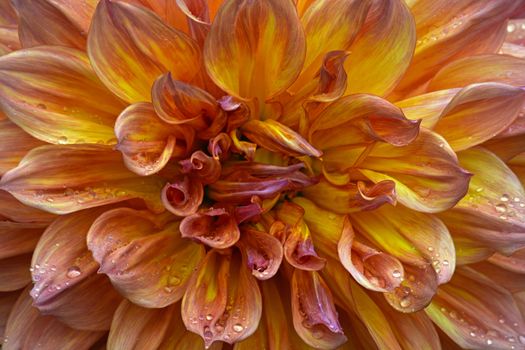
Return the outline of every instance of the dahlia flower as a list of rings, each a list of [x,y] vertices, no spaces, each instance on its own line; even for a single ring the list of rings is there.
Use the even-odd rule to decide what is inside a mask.
[[[525,349],[525,20],[524,0],[0,0],[0,331],[4,349],[455,349]]]

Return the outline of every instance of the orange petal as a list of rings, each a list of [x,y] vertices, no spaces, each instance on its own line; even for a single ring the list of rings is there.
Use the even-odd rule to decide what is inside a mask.
[[[4,347],[6,346],[4,336],[5,327],[9,314],[17,299],[20,293],[19,291],[0,293],[0,336],[3,340],[2,343]]]
[[[439,214],[449,228],[454,237],[465,237],[478,242],[491,249],[509,253],[525,245],[525,192],[519,180],[509,168],[498,158],[493,154],[481,148],[472,148],[458,153],[461,165],[474,174],[471,180],[467,196],[461,200],[453,210]]]
[[[214,183],[218,180],[221,175],[221,162],[217,158],[208,156],[207,154],[200,150],[194,152],[189,159],[185,159],[179,162],[182,168],[182,172],[196,179],[204,184],[210,184]]]
[[[191,238],[197,240],[211,247],[222,249],[233,246],[240,239],[240,231],[234,216],[229,213],[225,208],[209,208],[195,214],[185,217],[180,226],[181,236]]]
[[[266,280],[272,278],[277,272],[281,264],[283,257],[283,248],[280,241],[278,239],[267,233],[258,231],[250,228],[244,228],[240,239],[237,244],[243,255],[245,261],[251,270],[253,275],[260,280]]]
[[[472,0],[452,3],[446,0],[419,0],[411,8],[416,24],[418,41],[411,65],[396,90],[402,94],[407,94],[416,87],[428,81],[442,67],[450,61],[477,54],[486,53],[495,53],[503,42],[506,32],[506,20],[516,5],[515,0],[508,0],[495,2],[488,0],[476,1]]]
[[[188,330],[201,335],[207,347],[218,339],[231,344],[246,338],[255,332],[258,326],[262,311],[262,303],[260,291],[256,281],[246,266],[242,263],[239,255],[230,251],[220,252],[216,250],[211,250],[194,275],[183,298],[181,309],[183,321]]]
[[[88,348],[104,336],[104,332],[93,332],[76,330],[68,327],[52,317],[39,315],[38,310],[31,305],[31,300],[27,287],[21,294],[13,308],[6,325],[5,339],[3,347],[8,350],[13,349],[34,349],[38,348],[47,350],[56,349],[75,349]]]
[[[1,2],[0,7],[0,25],[17,25],[17,14],[11,2],[9,1],[4,1],[6,2]]]
[[[350,274],[364,287],[371,290],[382,292],[390,291],[399,285],[404,277],[404,273],[403,266],[400,261],[388,254],[376,250],[364,244],[355,241],[355,234],[348,218],[345,218],[341,238],[338,243],[338,253],[340,261]]]
[[[452,100],[443,111],[440,118],[433,130],[443,136],[455,151],[467,149],[490,139],[510,126],[518,116],[521,111],[525,101],[525,91],[511,86],[497,83],[483,83],[469,86],[461,90]]]
[[[12,257],[32,252],[45,228],[46,224],[38,223],[18,223],[7,221],[0,221],[0,259]]]
[[[522,347],[522,338],[525,331],[525,325],[521,315],[510,293],[483,275],[470,268],[460,268],[449,284],[441,286],[436,297],[432,303],[426,310],[427,314],[437,326],[463,348],[485,348],[510,349],[512,345],[518,348]]]
[[[27,223],[42,223],[44,224],[49,223],[55,219],[55,215],[45,212],[35,208],[24,205],[13,197],[12,195],[5,191],[0,191],[0,215],[5,217],[10,220],[18,222]]]
[[[150,89],[157,76],[170,71],[173,77],[178,80],[189,81],[196,75],[200,67],[200,55],[198,47],[187,35],[168,26],[157,15],[142,7],[118,1],[101,0],[98,5],[92,21],[88,38],[88,53],[95,72],[106,86],[119,97],[130,103],[145,101],[150,101]]]
[[[241,0],[226,0],[220,8],[214,20],[204,48],[204,58],[207,71],[210,76],[217,85],[229,94],[241,98],[248,98],[257,97],[261,103],[288,88],[297,77],[302,68],[305,52],[305,37],[292,1],[269,0],[261,3],[245,2]]]
[[[304,87],[306,83],[312,80],[323,64],[323,59],[330,51],[341,50],[348,50],[363,25],[371,4],[369,0],[364,1],[326,0],[322,0],[316,2],[305,11],[301,18],[301,22],[305,32],[306,38],[306,57],[301,75],[291,88],[291,90],[296,91]]]
[[[406,146],[398,147],[383,143],[378,143],[368,154],[361,164],[361,172],[367,177],[376,183],[386,180],[393,180],[396,184],[397,199],[404,205],[412,209],[425,212],[439,212],[453,207],[466,193],[471,175],[460,167],[455,154],[442,137],[423,128],[419,135],[413,142]]]
[[[348,340],[347,339],[338,320],[338,316],[330,289],[318,273],[314,271],[306,271],[295,269],[291,281],[292,312],[294,328],[299,335],[307,344],[316,348],[336,348]]]
[[[133,198],[142,198],[152,210],[163,211],[163,206],[160,200],[160,190],[164,184],[163,180],[154,176],[143,178],[132,173],[121,163],[120,154],[104,146],[92,145],[50,145],[40,147],[31,151],[21,162],[19,166],[5,174],[0,181],[0,189],[10,192],[14,196],[23,203],[57,214],[64,214],[79,210],[127,200]]]
[[[13,3],[19,15],[19,34],[21,45],[25,48],[43,45],[65,46],[84,50],[86,45],[86,33],[83,28],[78,27],[63,13],[59,7],[54,6],[53,1],[43,0],[37,0],[33,1],[23,0],[14,0]],[[35,21],[36,18],[40,19]]]
[[[264,148],[274,152],[278,152],[293,156],[299,156],[306,155],[315,157],[319,157],[323,154],[310,144],[298,133],[284,125],[274,120],[261,121],[253,119],[243,125],[241,128],[242,133],[249,139]]]
[[[357,93],[367,93],[380,96],[385,96],[394,88],[405,72],[411,61],[416,41],[416,34],[412,15],[403,1],[397,0],[380,0],[375,2],[370,11],[361,32],[349,49],[352,53],[345,63],[345,69],[348,75],[346,94]],[[363,79],[363,74],[366,74],[366,79]]]
[[[20,44],[18,31],[18,27],[15,25],[0,25],[0,55],[5,55],[13,51],[20,49]]]
[[[115,143],[113,124],[123,105],[98,80],[92,70],[87,57],[83,52],[68,48],[55,46],[46,46],[17,51],[9,55],[0,58],[0,103],[4,111],[11,120],[31,135],[44,141],[57,144],[76,143]],[[96,95],[96,102],[92,99]]]
[[[151,103],[138,103],[130,106],[123,111],[118,118],[115,124],[115,131],[118,141],[117,149],[122,152],[125,164],[132,171],[140,175],[145,176],[159,172],[165,166],[172,156],[185,154],[187,149],[192,146],[176,140],[182,137],[184,129],[165,123],[157,117]]]
[[[42,314],[54,316],[67,325],[76,329],[96,331],[109,329],[114,311],[121,298],[114,290],[106,277],[96,274],[98,267],[87,248],[86,241],[86,235],[93,222],[106,209],[96,208],[58,217],[43,234],[34,251],[31,270],[34,283],[31,293],[34,300],[33,306],[37,307]]]
[[[28,254],[20,255],[0,260],[0,292],[5,292],[17,290],[27,285],[31,280],[31,276],[29,272],[29,268],[31,259],[31,253]]]
[[[428,85],[430,91],[453,88],[457,88],[476,83],[489,82],[496,82],[519,86],[525,85],[525,76],[524,72],[525,66],[525,60],[518,58],[505,55],[488,54],[486,55],[476,55],[456,60],[442,68],[434,77]]]
[[[0,120],[0,138],[2,141],[0,144],[0,175],[2,175],[9,170],[16,167],[21,159],[32,149],[44,144],[44,143],[32,137],[15,124],[8,120]]]
[[[347,75],[344,67],[344,63],[349,54],[347,51],[330,51],[324,57],[322,66],[319,72],[319,81],[318,88],[315,94],[309,98],[310,100],[318,102],[333,102],[342,96],[346,89],[347,85]]]
[[[395,105],[401,109],[403,113],[408,119],[415,120],[421,119],[421,126],[431,129],[437,124],[441,117],[442,113],[456,95],[461,90],[458,88],[456,89],[446,89],[419,95],[400,101],[395,102]]]
[[[162,191],[161,197],[164,205],[167,210],[178,216],[188,216],[196,213],[202,203],[204,196],[204,192],[203,185],[199,181],[184,175],[184,178],[176,180],[166,184]]]
[[[525,273],[525,248],[522,248],[511,255],[507,256],[497,253],[492,256],[488,259],[491,263],[498,266],[510,271],[523,274]]]
[[[175,217],[161,216],[155,216],[148,212],[122,208],[118,208],[105,213],[98,218],[91,227],[87,237],[88,247],[91,251],[95,260],[100,264],[99,272],[107,274],[111,281],[121,294],[134,303],[146,307],[158,308],[167,306],[179,300],[185,291],[188,281],[194,269],[204,257],[204,246],[183,239],[178,232],[179,223],[171,221]],[[139,279],[135,276],[144,276]]]

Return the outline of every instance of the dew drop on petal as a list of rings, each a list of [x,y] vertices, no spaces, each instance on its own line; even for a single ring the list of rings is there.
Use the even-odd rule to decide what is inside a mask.
[[[236,325],[232,325],[234,326],[232,327],[235,332],[239,333],[243,331],[244,327],[240,324],[234,324]]]
[[[62,136],[58,138],[58,143],[61,144],[67,144],[68,142],[68,138],[64,136]]]
[[[507,27],[507,32],[510,33],[514,32],[516,29],[516,25],[513,23],[509,23]]]
[[[493,342],[491,339],[487,339],[486,342],[486,344],[490,346],[491,344],[492,346]]]
[[[503,202],[508,202],[510,198],[508,194],[503,194],[500,199]]]
[[[400,278],[401,276],[401,272],[399,270],[395,270],[392,272],[392,276],[395,278]]]
[[[68,268],[66,275],[69,278],[75,278],[81,275],[81,271],[79,267],[75,266],[71,266],[73,267]]]
[[[400,305],[402,308],[406,308],[410,306],[411,304],[410,298],[409,297],[405,297],[400,300]]]
[[[205,320],[211,321],[213,319],[213,315],[209,314],[207,314],[205,318],[207,319]]]
[[[500,213],[503,213],[507,211],[507,208],[505,204],[501,203],[500,203],[495,206],[496,211]]]

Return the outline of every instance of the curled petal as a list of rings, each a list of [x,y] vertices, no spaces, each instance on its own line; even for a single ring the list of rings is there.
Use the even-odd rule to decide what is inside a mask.
[[[330,290],[324,281],[318,273],[314,271],[310,271],[294,270],[291,283],[292,307],[292,311],[294,328],[302,339],[311,346],[318,348],[336,348],[345,342],[347,339],[339,322],[332,295]]]
[[[314,95],[309,98],[309,100],[317,102],[325,102],[325,103],[334,101],[342,96],[346,89],[347,85],[347,75],[343,65],[349,54],[347,51],[332,51],[327,53],[323,60],[323,64],[319,73],[319,84],[318,89]]]
[[[375,291],[384,292],[390,291],[399,286],[404,277],[404,273],[403,266],[399,260],[392,256],[376,250],[364,244],[355,241],[355,234],[348,218],[345,218],[341,238],[338,243],[338,253],[340,260],[343,265],[361,285],[368,289]]]
[[[0,215],[5,217],[10,220],[17,222],[24,223],[40,223],[44,224],[49,223],[55,219],[55,215],[46,212],[29,206],[24,205],[6,191],[0,191]]]
[[[183,178],[166,184],[162,191],[162,201],[167,210],[178,216],[187,216],[196,213],[204,198],[204,190],[202,184],[197,180],[195,180],[185,175]]]
[[[69,327],[52,317],[46,316],[41,316],[36,308],[32,307],[28,289],[24,289],[14,306],[7,322],[4,338],[8,340],[2,345],[8,350],[13,349],[33,349],[37,348],[46,349],[64,349],[69,348],[73,349],[88,348],[102,338],[105,332],[94,332],[77,330]]]
[[[469,86],[461,90],[446,107],[434,129],[438,133],[444,137],[455,151],[459,151],[472,147],[490,139],[510,126],[515,120],[522,109],[525,99],[525,91],[511,86],[497,83],[483,83]]]
[[[405,73],[411,62],[416,42],[416,33],[413,16],[403,0],[380,0],[375,1],[369,12],[361,32],[348,50],[352,52],[345,64],[345,69],[348,75],[346,94],[359,93],[367,93],[380,96],[385,96],[394,88]],[[366,72],[366,79],[363,79],[363,72]]]
[[[88,248],[93,252],[93,257],[100,265],[99,273],[105,273],[121,294],[134,303],[146,307],[160,308],[172,304],[181,298],[186,288],[188,280],[196,267],[205,255],[203,246],[183,239],[178,231],[179,222],[167,222],[167,217],[155,216],[148,212],[134,210],[126,208],[119,208],[107,212],[98,217],[91,227],[87,237]]]
[[[302,156],[304,155],[316,157],[320,157],[322,153],[310,144],[299,134],[293,130],[282,124],[273,120],[261,121],[252,119],[243,125],[241,128],[242,133],[249,139],[262,147],[274,152],[278,152],[293,156]]]
[[[376,183],[386,180],[391,180],[395,182],[398,201],[412,209],[425,212],[439,212],[452,207],[466,194],[471,174],[459,166],[456,155],[443,138],[437,134],[422,129],[419,135],[413,142],[406,146],[398,147],[382,143],[376,144],[361,163],[361,173]]]
[[[451,282],[440,287],[437,295],[430,306],[425,311],[437,326],[463,348],[510,348],[514,346],[518,349],[523,346],[522,338],[525,331],[525,325],[521,314],[511,294],[505,289],[495,283],[490,279],[471,268],[460,268],[457,272]]]
[[[230,137],[225,133],[220,133],[220,134],[209,140],[208,150],[211,155],[216,159],[222,159],[227,158],[232,142]]]
[[[234,217],[224,208],[210,208],[184,218],[180,225],[180,229],[182,237],[192,238],[214,248],[224,249],[232,246],[240,239],[240,231],[237,223]]]
[[[210,125],[211,120],[219,114],[218,102],[207,92],[195,86],[176,80],[172,77],[171,73],[167,73],[158,78],[155,82],[152,88],[152,100],[156,111],[161,119],[170,124],[187,124],[198,129],[203,129]]]
[[[281,264],[283,257],[283,249],[279,240],[268,233],[258,231],[253,229],[246,228],[242,230],[242,235],[237,245],[239,246],[246,262],[251,270],[253,275],[260,280],[266,280],[274,276],[277,272]]]
[[[238,136],[237,130],[232,130],[230,133],[230,137],[232,141],[232,151],[236,153],[242,154],[247,160],[254,160],[255,154],[257,148],[257,144],[251,142],[241,141]]]
[[[187,35],[172,28],[163,22],[157,15],[143,7],[119,1],[101,0],[98,5],[92,21],[88,38],[88,52],[92,66],[103,83],[114,93],[122,99],[130,103],[150,100],[150,88],[158,76],[169,71],[176,80],[190,81],[197,73],[200,67],[200,55],[198,47]]]
[[[323,179],[318,184],[305,188],[302,192],[304,196],[321,206],[334,212],[344,214],[364,210],[374,210],[387,203],[394,205],[396,201],[395,185],[393,181],[387,180],[379,182],[375,184],[368,185],[360,181],[357,184],[351,183],[341,186],[336,186]]]
[[[121,162],[119,152],[112,150],[105,146],[93,145],[49,145],[37,148],[28,153],[20,163],[18,167],[5,174],[0,181],[0,188],[9,192],[23,203],[57,214],[63,214],[97,206],[124,201],[133,198],[142,198],[152,210],[162,211],[163,207],[160,198],[160,191],[164,183],[161,179],[154,176],[143,178],[131,173]]]
[[[27,0],[15,0],[13,3],[19,15],[19,34],[21,45],[25,48],[43,45],[65,46],[84,50],[86,45],[86,33],[83,28],[77,27],[61,10],[58,6],[54,5],[52,1],[42,0],[29,1]],[[87,1],[81,1],[85,7]],[[35,22],[34,18],[40,18]]]
[[[16,124],[34,137],[50,143],[60,144],[77,143],[115,143],[113,128],[116,117],[123,107],[122,102],[115,98],[99,81],[93,71],[85,53],[74,49],[56,46],[42,46],[18,51],[0,58],[0,103],[7,116]],[[96,95],[96,103],[92,97]]]
[[[207,72],[216,84],[230,95],[242,98],[248,98],[257,97],[262,102],[285,90],[297,77],[302,67],[305,53],[305,37],[295,9],[291,1],[270,0],[263,2],[245,2],[241,0],[225,0],[214,20],[204,48],[204,59]],[[237,62],[232,67],[231,62]]]
[[[239,255],[230,251],[220,252],[216,250],[211,250],[195,273],[183,298],[181,309],[183,321],[187,329],[200,335],[204,340],[206,346],[210,346],[213,342],[220,340],[231,344],[241,341],[254,333],[258,326],[262,311],[262,304],[261,295],[256,280],[251,274],[248,268],[242,263]]]
[[[182,172],[185,173],[190,174],[200,180],[204,184],[209,184],[213,183],[217,181],[221,175],[221,164],[219,160],[215,158],[208,156],[204,152],[200,151],[195,151],[188,160],[186,159],[179,162],[182,167]]]
[[[132,171],[140,175],[145,176],[153,174],[161,170],[173,156],[180,156],[185,155],[192,146],[193,140],[193,135],[192,130],[168,124],[159,119],[150,103],[137,103],[130,106],[123,111],[118,118],[115,125],[115,131],[118,141],[117,149],[123,153],[124,160],[128,168]]]
[[[54,316],[69,326],[78,329],[97,331],[96,330],[108,330],[117,304],[121,298],[114,290],[106,277],[97,275],[98,264],[93,260],[86,244],[86,235],[92,223],[105,210],[101,209],[91,209],[59,217],[47,228],[35,249],[31,268],[34,285],[31,291],[31,295],[34,300],[33,304],[42,314]]]

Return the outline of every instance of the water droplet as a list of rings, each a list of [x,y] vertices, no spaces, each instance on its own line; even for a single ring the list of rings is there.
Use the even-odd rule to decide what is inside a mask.
[[[68,138],[64,136],[62,136],[58,138],[58,143],[61,144],[67,144],[68,142]]]
[[[433,247],[429,247],[426,249],[430,252],[433,252],[434,250],[434,248]]]
[[[508,194],[503,194],[500,199],[503,202],[508,202],[510,198]]]
[[[169,286],[165,286],[167,287],[164,287],[164,291],[167,293],[171,293],[173,292],[173,288]]]
[[[505,213],[507,210],[507,208],[505,204],[501,203],[500,203],[495,206],[496,211],[500,213]]]
[[[507,220],[507,216],[503,215],[500,215],[499,218],[503,220]]]
[[[514,32],[516,29],[516,25],[513,23],[509,23],[507,27],[507,32],[510,33]]]
[[[174,285],[176,286],[180,284],[181,283],[181,279],[177,276],[170,276],[168,280],[168,282],[170,285]]]
[[[448,266],[449,265],[449,261],[447,260],[443,260],[442,263],[444,266]]]
[[[484,190],[482,187],[480,187],[476,189],[476,192],[480,193],[481,192]]]
[[[54,200],[52,197],[48,197],[47,199],[46,197],[46,201],[51,203],[55,201]]]
[[[505,323],[505,319],[501,318],[497,321],[501,324],[504,324]]]
[[[40,103],[36,105],[38,106],[37,107],[41,109],[45,109],[43,110],[47,109],[47,106],[44,104]]]
[[[232,325],[234,326],[232,327],[235,332],[239,333],[243,331],[244,329],[244,327],[240,324],[234,324],[236,325]]]
[[[487,339],[486,342],[486,344],[490,346],[491,344],[492,346],[493,342],[491,339]]]
[[[400,278],[401,276],[401,272],[399,270],[395,270],[392,272],[392,276],[395,278]]]
[[[211,321],[213,319],[213,315],[209,314],[206,315],[206,320]]]
[[[75,278],[81,275],[81,271],[79,267],[75,266],[71,266],[73,267],[68,268],[66,275],[69,278]]]
[[[411,304],[410,298],[409,297],[405,297],[400,300],[400,305],[402,308],[406,308],[410,306]]]
[[[203,336],[205,340],[211,340],[211,339],[213,336],[213,334],[208,326],[206,326],[203,331]]]
[[[476,337],[477,334],[473,331],[469,331],[471,332],[469,333],[471,337]]]

